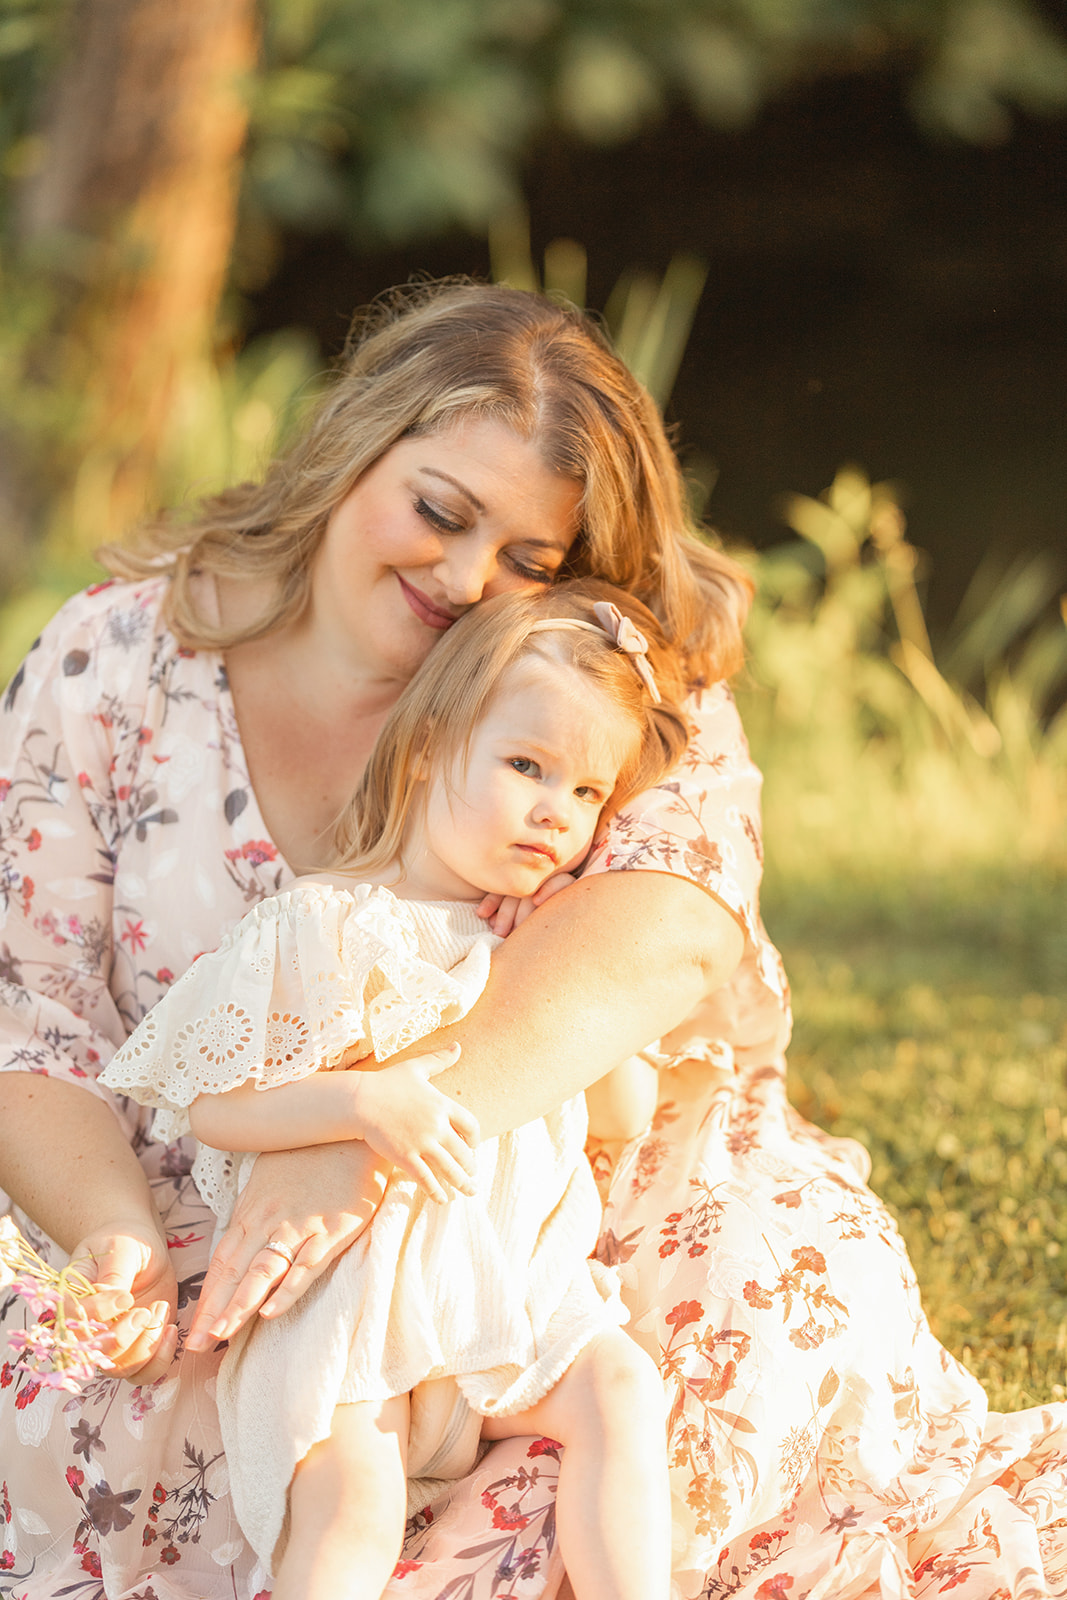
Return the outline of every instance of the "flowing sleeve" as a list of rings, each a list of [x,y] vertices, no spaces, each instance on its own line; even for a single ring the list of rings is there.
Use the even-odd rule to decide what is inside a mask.
[[[111,1098],[95,1082],[100,1069],[129,1030],[111,990],[113,877],[121,831],[119,796],[139,720],[129,712],[138,692],[136,661],[129,661],[125,695],[110,693],[98,670],[108,599],[98,589],[69,602],[45,629],[6,690],[0,712],[0,1071],[31,1072],[67,1080],[102,1098]],[[124,715],[110,714],[121,700]]]
[[[248,1081],[265,1090],[335,1067],[352,1048],[383,1058],[466,1011],[485,983],[491,941],[483,940],[448,972],[419,957],[417,933],[390,892],[366,887],[340,892],[312,882],[261,902],[226,936],[215,951],[199,957],[149,1013],[111,1061],[102,1080],[113,1089],[156,1109],[153,1136],[168,1143],[189,1130],[188,1108],[201,1093],[221,1093]]]
[[[768,1061],[779,1057],[788,1040],[791,1025],[788,986],[780,956],[765,932],[758,907],[763,864],[760,805],[762,776],[752,761],[733,696],[721,683],[694,695],[688,707],[694,732],[682,762],[660,785],[633,800],[613,819],[591,856],[584,872],[652,870],[689,879],[718,901],[739,923],[745,935],[745,950],[738,972],[662,1043],[671,1060],[698,1050],[720,1065],[758,1056]]]

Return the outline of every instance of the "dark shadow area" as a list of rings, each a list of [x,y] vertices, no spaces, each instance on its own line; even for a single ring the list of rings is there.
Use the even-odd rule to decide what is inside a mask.
[[[709,261],[709,280],[671,406],[680,445],[698,471],[710,464],[718,471],[708,514],[727,537],[765,546],[784,536],[773,502],[781,491],[819,492],[846,460],[901,483],[915,543],[930,554],[929,608],[935,626],[949,617],[983,552],[1067,547],[1067,121],[1018,121],[1013,140],[995,149],[931,142],[917,129],[904,105],[901,82],[889,76],[821,83],[771,107],[748,131],[718,134],[680,112],[626,148],[596,151],[553,135],[533,152],[524,171],[535,254],[554,236],[577,237],[589,250],[589,302],[601,307],[620,272],[633,265],[662,269],[677,250],[695,251]],[[251,333],[296,322],[312,327],[329,355],[341,346],[351,309],[414,271],[488,273],[486,247],[462,236],[405,250],[355,253],[340,239],[288,237],[280,271],[252,305]]]

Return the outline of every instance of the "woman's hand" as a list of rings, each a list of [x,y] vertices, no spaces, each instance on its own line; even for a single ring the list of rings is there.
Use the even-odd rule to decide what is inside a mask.
[[[108,1324],[109,1341],[101,1348],[112,1364],[110,1373],[145,1386],[166,1373],[175,1355],[178,1333],[174,1318],[178,1286],[164,1239],[158,1231],[141,1220],[121,1221],[92,1231],[75,1246],[70,1262],[96,1289],[78,1304],[88,1315]]]
[[[381,1201],[390,1169],[368,1146],[357,1141],[259,1155],[232,1219],[215,1252],[207,1272],[186,1348],[194,1352],[209,1349],[214,1343],[231,1337],[258,1311],[268,1318],[286,1311],[314,1281],[363,1232]],[[265,1248],[268,1242],[282,1247],[286,1255]]]

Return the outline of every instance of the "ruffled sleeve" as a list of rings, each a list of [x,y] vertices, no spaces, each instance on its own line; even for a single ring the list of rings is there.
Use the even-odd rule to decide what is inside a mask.
[[[335,1067],[350,1049],[383,1058],[465,1012],[480,992],[488,974],[490,938],[456,946],[463,959],[447,972],[421,958],[415,928],[405,906],[387,890],[360,886],[349,892],[310,882],[258,904],[212,953],[200,957],[150,1012],[110,1062],[101,1080],[112,1088],[156,1109],[154,1137],[169,1142],[189,1130],[188,1108],[202,1093],[220,1093],[249,1081],[266,1090]]]

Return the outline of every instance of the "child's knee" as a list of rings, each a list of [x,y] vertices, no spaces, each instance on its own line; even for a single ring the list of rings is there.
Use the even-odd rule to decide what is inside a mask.
[[[591,1400],[602,1415],[618,1418],[637,1415],[661,1421],[665,1412],[665,1392],[660,1374],[652,1358],[626,1334],[618,1330],[601,1336],[586,1350],[582,1375]]]

